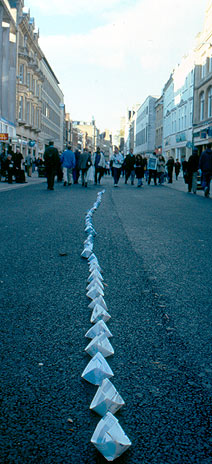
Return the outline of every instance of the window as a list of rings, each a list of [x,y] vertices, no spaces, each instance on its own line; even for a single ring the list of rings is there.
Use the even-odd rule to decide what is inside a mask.
[[[22,85],[24,82],[24,65],[22,64],[20,64],[19,71],[19,81]]]
[[[19,111],[18,118],[19,120],[23,120],[23,97],[22,95],[19,99]]]
[[[205,99],[204,92],[202,92],[200,96],[200,120],[203,120],[204,118],[205,101]]]
[[[34,128],[35,116],[35,112],[33,104],[32,106],[32,118],[31,119],[32,125]]]
[[[192,125],[193,121],[193,104],[194,103],[190,102],[190,127]]]
[[[206,63],[203,63],[201,67],[201,78],[203,79],[206,75]]]
[[[184,127],[186,130],[187,125],[186,127],[187,123],[187,106],[185,106],[184,111]]]
[[[212,117],[212,87],[210,87],[208,93],[208,117]]]
[[[27,85],[30,90],[30,74],[31,73],[27,72]]]
[[[27,101],[26,106],[26,122],[29,123],[30,123],[30,103],[31,102]]]

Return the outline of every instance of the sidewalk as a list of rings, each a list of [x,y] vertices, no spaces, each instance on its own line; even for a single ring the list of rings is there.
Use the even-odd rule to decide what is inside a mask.
[[[188,186],[189,185],[185,184],[183,177],[178,177],[178,180],[175,180],[173,175],[173,182],[172,184],[168,184],[168,182],[166,182],[165,181],[164,186],[170,188],[174,190],[176,190],[187,193],[188,191]],[[204,191],[202,190],[197,190],[196,195],[198,195],[204,197]],[[190,194],[193,195],[193,193]]]
[[[28,186],[42,183],[46,182],[46,178],[40,178],[38,177],[38,173],[37,171],[33,173],[31,177],[28,177],[27,174],[25,174],[26,178],[26,183],[15,183],[15,181],[14,180],[12,184],[7,184],[9,183],[4,181],[0,181],[0,192],[6,191],[23,188]]]

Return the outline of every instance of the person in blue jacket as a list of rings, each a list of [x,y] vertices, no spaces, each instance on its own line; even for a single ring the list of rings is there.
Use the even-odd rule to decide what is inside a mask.
[[[76,162],[75,157],[75,155],[71,149],[71,147],[69,144],[67,148],[62,154],[61,157],[61,162],[63,170],[64,184],[64,186],[72,184],[71,179],[72,172],[75,167]]]

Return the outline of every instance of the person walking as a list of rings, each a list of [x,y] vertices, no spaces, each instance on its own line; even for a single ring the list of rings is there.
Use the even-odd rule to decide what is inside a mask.
[[[161,153],[158,157],[157,166],[157,173],[159,181],[159,185],[162,185],[164,182],[165,166],[165,160],[162,154]]]
[[[211,144],[208,144],[207,148],[202,153],[200,157],[199,165],[199,169],[201,169],[202,175],[202,184],[204,191],[205,197],[209,197],[210,191],[210,183],[212,175],[212,155]]]
[[[21,152],[19,146],[18,148],[17,146],[16,151],[14,154],[14,171],[16,182],[17,183],[25,183],[25,173],[23,169],[22,168],[22,163],[24,158]]]
[[[152,177],[154,178],[154,185],[157,185],[157,157],[156,152],[153,152],[149,158],[148,161],[148,169],[149,173],[148,180],[148,185],[150,185]]]
[[[88,151],[87,148],[84,148],[83,153],[80,154],[79,161],[79,169],[81,172],[82,186],[87,187],[87,172],[92,163],[91,162],[91,155]]]
[[[72,183],[71,180],[71,176],[74,168],[75,166],[75,155],[71,149],[71,147],[72,146],[68,145],[67,149],[63,152],[60,159],[63,170],[63,172],[64,186],[69,185],[69,187]]]
[[[173,180],[173,172],[174,164],[174,160],[172,156],[170,156],[166,164],[167,169],[168,173],[168,183],[172,183],[173,182],[172,178]]]
[[[118,183],[120,178],[122,165],[123,165],[124,159],[123,155],[119,151],[118,147],[116,146],[113,154],[111,158],[113,170],[114,183],[114,187],[118,187]]]
[[[76,149],[75,154],[75,166],[73,170],[73,176],[74,184],[78,184],[78,183],[80,172],[79,166],[80,152],[78,149]]]
[[[32,176],[32,163],[33,165],[32,157],[29,151],[25,161],[26,165],[27,176],[30,177]]]
[[[48,186],[47,189],[50,190],[54,190],[54,182],[58,164],[60,160],[58,151],[54,146],[54,142],[50,140],[49,144],[44,153],[44,158],[46,171],[47,181]]]
[[[8,152],[7,158],[5,164],[5,168],[7,172],[8,183],[11,184],[12,184],[13,180],[14,168],[14,162],[12,158],[12,153],[10,153]]]
[[[93,154],[92,161],[92,163],[95,169],[95,175],[94,179],[95,181],[95,185],[100,184],[101,178],[103,177],[105,170],[105,158],[103,152],[100,151],[100,147],[97,147],[97,151]]]
[[[137,187],[139,188],[143,185],[142,180],[144,176],[145,161],[144,160],[140,154],[138,154],[135,158],[135,164],[134,166],[136,178],[138,179],[138,182]]]
[[[181,168],[181,164],[177,158],[176,161],[174,165],[175,169],[175,172],[176,180],[178,180],[179,173]]]
[[[135,166],[134,168],[136,161],[135,156],[133,153],[133,149],[130,149],[130,153],[128,154],[124,160],[123,166],[125,170],[125,183],[126,185],[130,176],[131,179],[131,185],[134,185],[135,173]]]
[[[187,164],[187,176],[188,192],[191,192],[191,189],[193,193],[196,194],[197,186],[197,173],[199,165],[199,161],[198,150],[196,147],[194,147],[192,153],[192,154],[189,158]]]

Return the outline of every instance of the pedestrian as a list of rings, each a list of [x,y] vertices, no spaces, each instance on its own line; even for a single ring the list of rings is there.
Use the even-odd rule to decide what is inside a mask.
[[[12,154],[10,153],[8,153],[7,158],[5,164],[5,168],[7,172],[8,183],[11,184],[12,184],[14,171],[14,163],[12,158]]]
[[[113,170],[114,183],[114,187],[118,187],[118,183],[120,178],[122,165],[123,165],[124,159],[123,155],[122,155],[117,146],[115,146],[115,149],[113,154],[111,158]]]
[[[194,147],[192,153],[192,154],[189,158],[187,164],[187,174],[188,192],[191,192],[191,189],[193,193],[196,194],[197,186],[197,175],[199,164],[199,160],[198,151],[197,147]]]
[[[84,148],[83,153],[80,154],[79,163],[79,169],[81,172],[82,186],[87,187],[87,174],[88,170],[92,163],[91,162],[91,155],[88,151],[87,148]]]
[[[73,170],[73,178],[74,184],[78,184],[78,183],[80,172],[79,166],[80,152],[77,148],[75,151],[75,166]]]
[[[138,182],[137,187],[139,188],[143,185],[142,180],[144,176],[144,172],[145,162],[141,155],[139,153],[135,158],[135,163],[134,168],[136,177],[138,180]]]
[[[201,170],[202,174],[202,186],[204,190],[205,197],[209,197],[210,191],[210,183],[212,175],[212,155],[211,144],[208,144],[206,150],[203,151],[200,157],[199,166]]]
[[[58,151],[54,146],[54,142],[50,141],[48,146],[45,151],[44,156],[47,180],[48,185],[47,189],[50,190],[54,190],[54,183],[55,177],[57,170],[58,164],[60,160]]]
[[[133,153],[133,149],[130,149],[130,153],[128,154],[124,160],[123,167],[125,170],[125,183],[126,185],[130,176],[131,181],[131,185],[134,185],[135,173],[135,166],[134,168],[136,161],[135,156]]]
[[[72,173],[75,166],[75,155],[71,149],[71,146],[69,145],[68,144],[67,148],[62,154],[60,159],[63,171],[64,186],[69,186],[72,184],[71,179]]]
[[[181,168],[181,164],[177,158],[176,161],[174,165],[175,169],[175,172],[176,180],[178,180],[179,173]]]
[[[162,185],[164,182],[165,166],[165,160],[162,154],[161,153],[158,157],[157,166],[157,174],[159,181],[159,185]]]
[[[157,157],[156,152],[153,152],[153,154],[151,154],[148,160],[148,166],[149,174],[148,181],[148,185],[150,185],[152,177],[154,178],[154,185],[157,185]]]
[[[101,179],[104,174],[105,170],[105,158],[103,152],[100,151],[100,147],[97,147],[97,151],[93,154],[92,159],[92,163],[95,169],[95,175],[94,179],[95,181],[95,185],[100,184]]]
[[[32,163],[33,165],[32,157],[30,153],[31,152],[29,152],[26,158],[25,163],[27,172],[27,176],[30,177],[31,177],[32,173]]]
[[[172,183],[173,181],[173,172],[174,164],[174,160],[172,156],[170,156],[166,164],[168,175],[168,183]]]
[[[14,154],[14,173],[16,181],[16,183],[25,183],[25,173],[23,169],[22,168],[22,163],[24,158],[22,153],[20,152],[20,148],[18,147],[17,146],[16,151]]]

